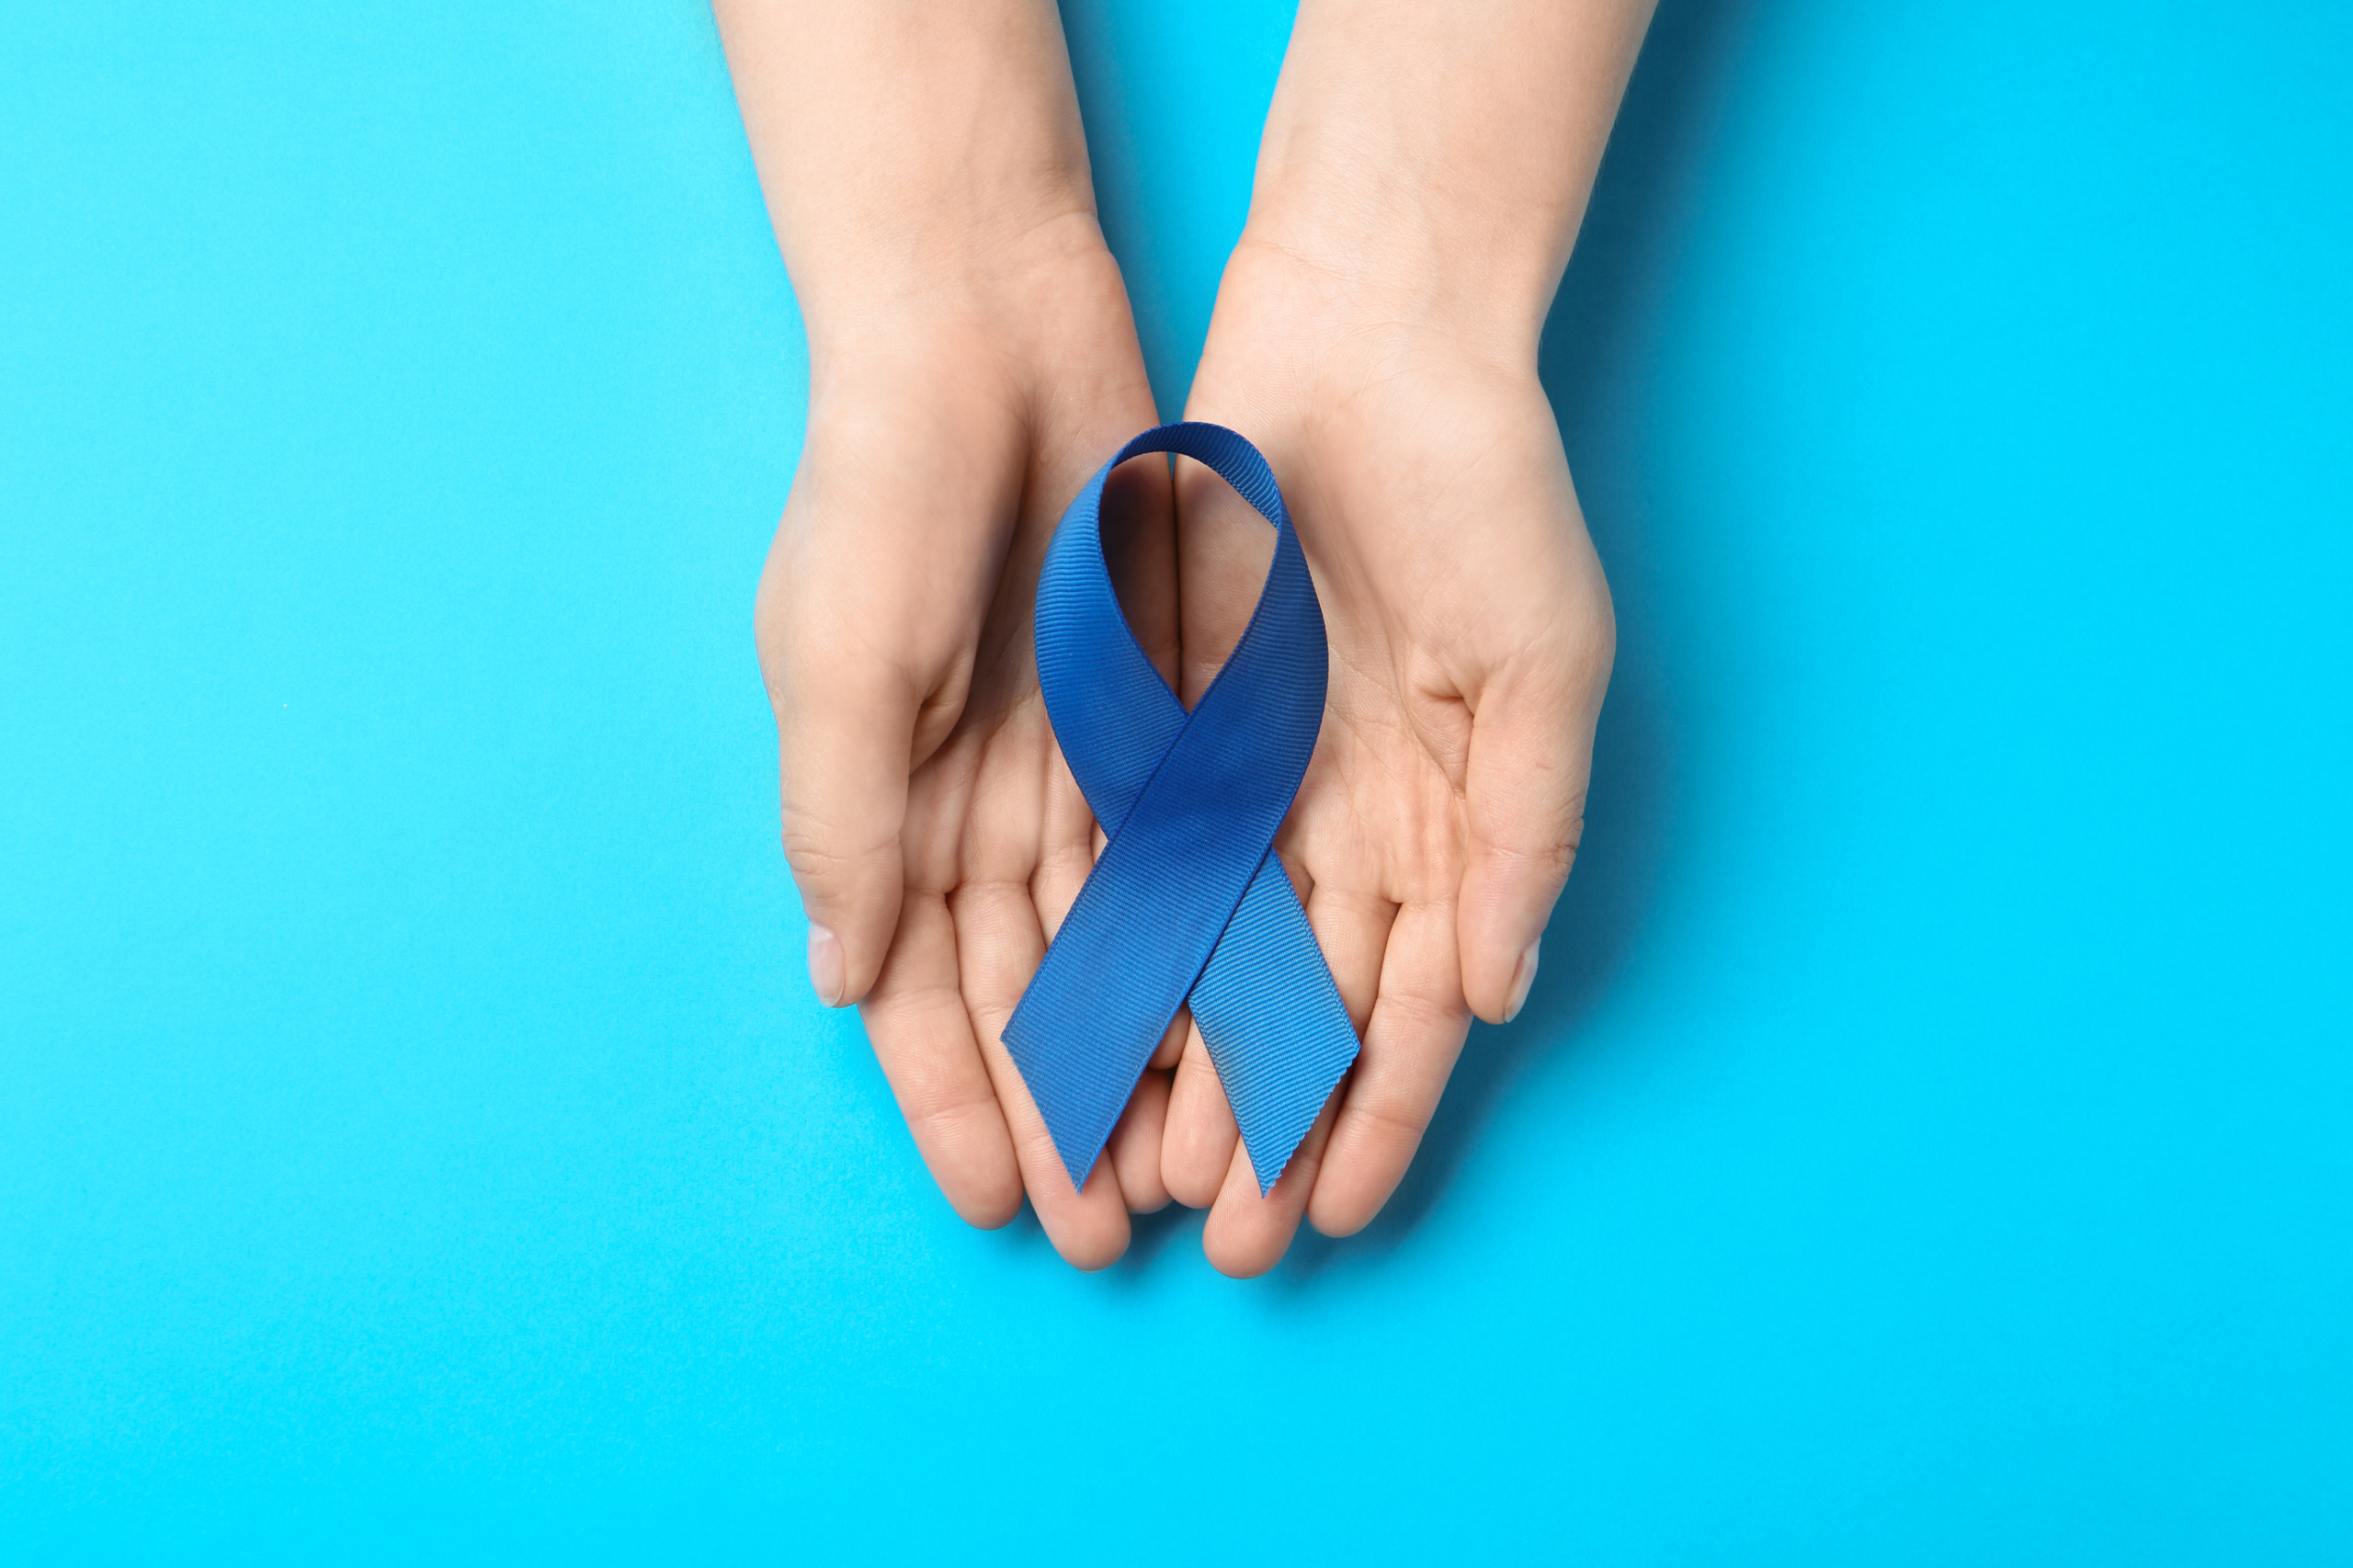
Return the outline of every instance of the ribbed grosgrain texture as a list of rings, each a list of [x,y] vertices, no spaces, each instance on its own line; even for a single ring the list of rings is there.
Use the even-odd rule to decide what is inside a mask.
[[[1062,517],[1040,574],[1034,633],[1043,696],[1061,747],[1108,841],[1004,1033],[1074,1187],[1083,1185],[1154,1051],[1188,999],[1233,1108],[1263,1194],[1272,1187],[1358,1051],[1358,1040],[1302,910],[1270,844],[1300,785],[1321,724],[1327,673],[1325,631],[1309,573],[1269,467],[1248,440],[1220,426],[1179,422],[1137,436],[1093,476]],[[1109,472],[1127,459],[1152,452],[1181,453],[1211,467],[1275,527],[1275,557],[1248,627],[1215,681],[1188,714],[1138,645],[1118,605],[1101,545],[1101,500]]]

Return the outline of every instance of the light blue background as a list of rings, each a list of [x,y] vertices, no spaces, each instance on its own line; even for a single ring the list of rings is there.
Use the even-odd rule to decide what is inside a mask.
[[[1032,1225],[968,1232],[927,1182],[854,1021],[814,1007],[773,824],[771,733],[750,653],[749,597],[801,436],[805,355],[707,15],[693,4],[72,6],[17,0],[0,14],[0,1503],[9,1558],[857,1558],[1302,1562],[1528,1557],[1611,1563],[2340,1563],[2353,1559],[2353,941],[2347,915],[2353,653],[2353,15],[2341,6],[1666,1],[1547,340],[1546,370],[1621,616],[1587,841],[1524,1022],[1477,1033],[1415,1175],[1375,1230],[1236,1285],[1200,1262],[1197,1217],[1164,1216],[1106,1277],[1065,1270]],[[1285,39],[1283,7],[1074,4],[1068,16],[1107,213],[1165,406],[1180,404]]]

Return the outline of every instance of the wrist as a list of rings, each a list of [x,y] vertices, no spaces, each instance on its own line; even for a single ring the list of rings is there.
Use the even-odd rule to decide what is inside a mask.
[[[806,226],[784,248],[796,299],[815,355],[831,340],[914,331],[947,319],[1013,319],[1025,310],[1037,311],[1066,280],[1090,273],[1109,259],[1088,191],[1040,193],[1040,199],[1000,202],[980,210],[948,200],[887,221]]]
[[[809,341],[813,392],[835,379],[876,366],[952,364],[963,374],[1017,374],[1084,351],[1091,340],[1107,348],[1134,343],[1123,284],[1090,208],[978,228],[948,228],[907,244],[922,259],[904,267],[869,252],[865,267],[849,257],[805,282],[795,273],[795,293]]]
[[[807,450],[843,456],[847,472],[904,468],[914,451],[948,455],[974,473],[1078,463],[1082,479],[1108,445],[1154,423],[1151,394],[1119,269],[1090,218],[1030,236],[1028,242],[907,290],[870,282],[803,306],[811,353]],[[1017,491],[989,516],[992,524],[1010,522]]]
[[[1287,269],[1319,278],[1313,291],[1333,325],[1369,330],[1386,325],[1441,335],[1488,358],[1531,363],[1560,272],[1552,244],[1518,224],[1470,208],[1458,197],[1388,178],[1368,181],[1336,172],[1263,184],[1234,256],[1244,278],[1256,272]]]
[[[1346,398],[1369,381],[1403,372],[1453,380],[1460,374],[1533,382],[1544,304],[1529,301],[1528,285],[1473,267],[1408,269],[1392,257],[1369,267],[1353,259],[1362,253],[1330,229],[1263,232],[1253,227],[1237,245],[1225,270],[1200,373],[1213,385],[1228,380],[1228,370],[1249,365],[1275,400],[1305,408]]]
[[[813,339],[841,330],[863,334],[890,320],[991,301],[1028,276],[1054,271],[1067,256],[1100,246],[1083,126],[1053,0],[962,0],[950,7],[896,0],[843,7],[802,0],[717,0],[716,9],[775,233]]]
[[[1248,231],[1252,241],[1299,258],[1362,300],[1364,310],[1501,347],[1529,362],[1563,272],[1649,6],[1649,0],[1600,0],[1567,6],[1552,0],[1484,0],[1472,6],[1415,6],[1394,0],[1302,0],[1260,147]]]

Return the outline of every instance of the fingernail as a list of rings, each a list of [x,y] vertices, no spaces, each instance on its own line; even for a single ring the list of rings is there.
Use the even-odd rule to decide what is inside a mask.
[[[844,955],[838,937],[825,926],[813,924],[809,930],[807,959],[811,983],[823,1005],[832,1007],[840,1006],[846,985]]]
[[[1540,960],[1540,937],[1537,941],[1531,942],[1520,956],[1515,970],[1512,989],[1504,1015],[1505,1023],[1512,1021],[1523,1008],[1536,975]]]

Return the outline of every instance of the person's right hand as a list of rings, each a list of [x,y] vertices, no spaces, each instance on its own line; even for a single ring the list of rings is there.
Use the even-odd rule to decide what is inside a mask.
[[[956,1211],[983,1228],[1010,1221],[1027,1188],[1045,1231],[1065,1258],[1083,1269],[1107,1266],[1127,1246],[1129,1210],[1160,1208],[1159,1142],[1169,1074],[1152,1071],[1083,1190],[1074,1192],[1000,1032],[1093,863],[1097,828],[1055,744],[1038,687],[1030,625],[1039,564],[1059,513],[1108,452],[1156,420],[1120,278],[1091,216],[1076,214],[1034,235],[981,283],[858,307],[856,347],[814,368],[806,446],[759,588],[756,640],[780,734],[783,843],[808,913],[810,979],[825,1005],[859,1004],[878,1057],[926,1162]],[[1122,469],[1108,512],[1135,519],[1115,570],[1138,635],[1169,671],[1176,640],[1173,547],[1165,466],[1153,458]]]
[[[1077,1267],[1102,1267],[1126,1247],[1129,1210],[1165,1204],[1157,1155],[1169,1074],[1150,1072],[1084,1190],[1074,1192],[1000,1032],[1092,864],[1097,830],[1054,744],[1035,676],[1030,619],[1039,564],[1058,514],[1108,454],[1156,421],[1124,289],[1097,225],[1074,85],[1052,0],[880,1],[846,7],[815,0],[714,0],[745,127],[809,337],[811,395],[805,449],[761,584],[756,618],[761,661],[780,731],[783,841],[810,919],[810,978],[828,1006],[857,1004],[921,1153],[954,1208],[975,1225],[1002,1225],[1018,1211],[1025,1184],[1052,1244]],[[1118,477],[1115,508],[1133,518],[1113,573],[1143,644],[1172,672],[1176,637],[1173,528],[1166,467],[1154,460]]]

